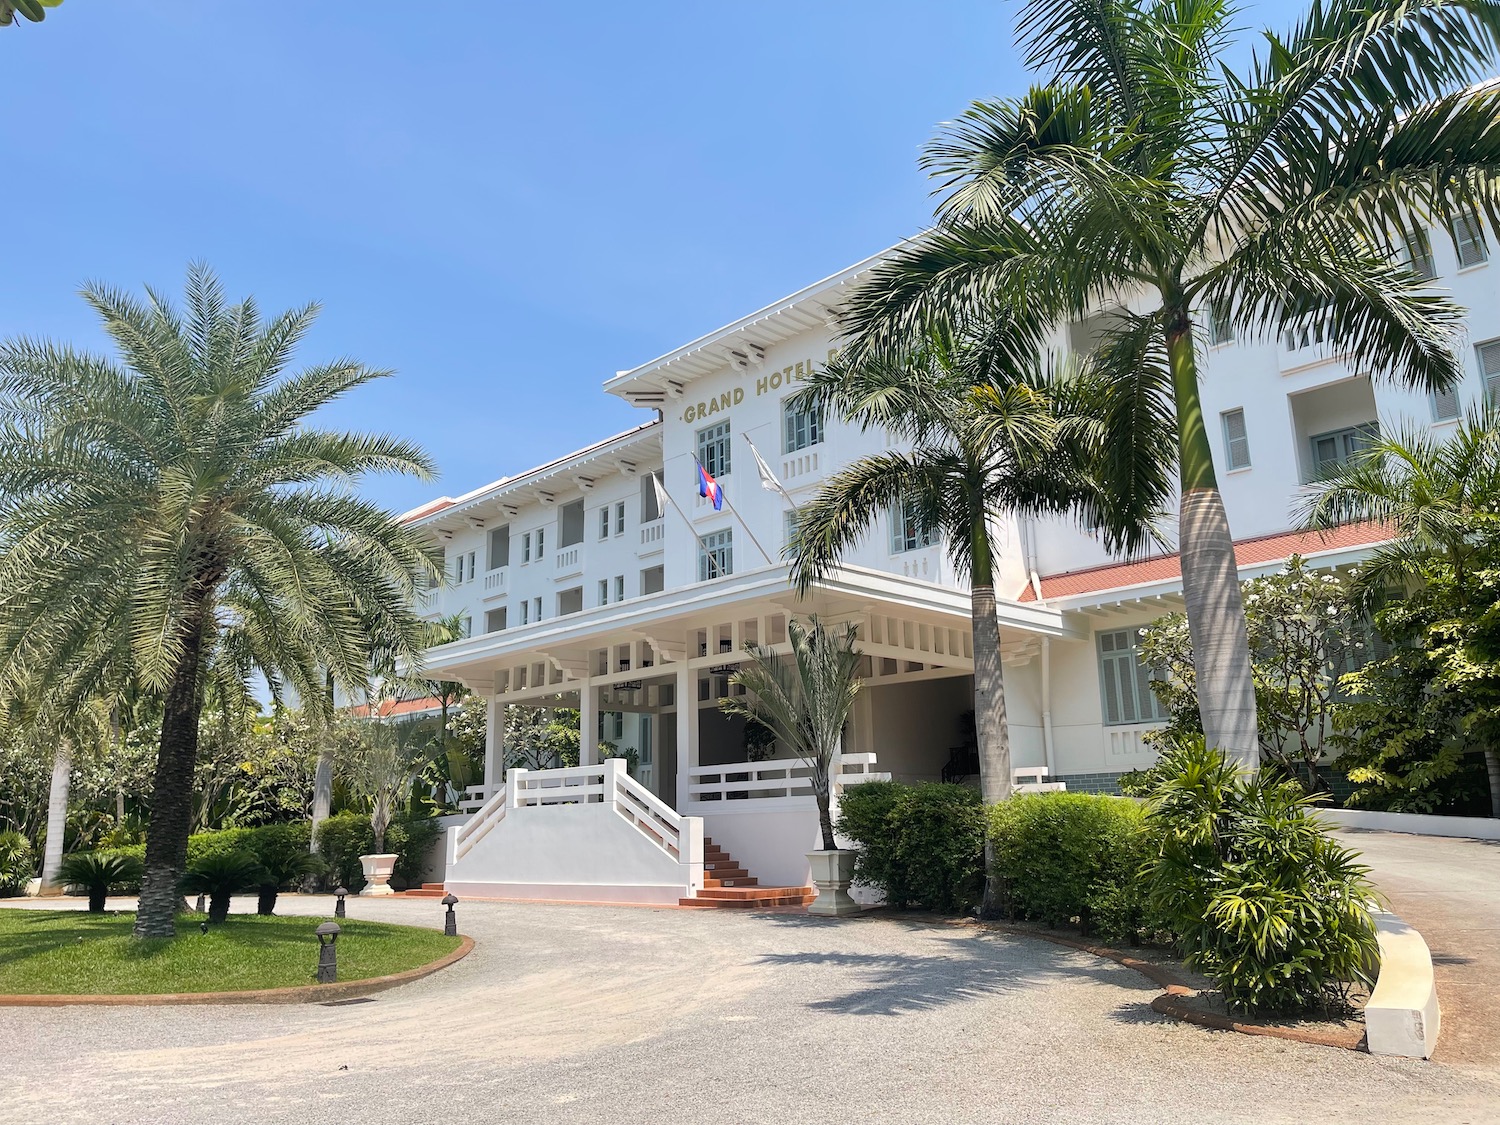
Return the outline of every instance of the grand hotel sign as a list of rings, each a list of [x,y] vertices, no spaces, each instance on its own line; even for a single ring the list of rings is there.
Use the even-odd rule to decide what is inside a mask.
[[[757,397],[772,393],[805,379],[813,373],[817,361],[808,358],[756,377],[753,386],[753,395]],[[699,401],[684,408],[682,418],[685,424],[703,420],[742,403],[746,396],[746,386],[740,385],[711,398]],[[829,349],[825,358],[825,363],[837,354],[837,349]]]

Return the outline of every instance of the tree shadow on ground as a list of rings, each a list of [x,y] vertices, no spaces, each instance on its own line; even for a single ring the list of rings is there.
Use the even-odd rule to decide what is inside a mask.
[[[931,954],[868,951],[854,952],[815,950],[767,954],[758,959],[758,964],[781,967],[831,967],[859,983],[838,994],[808,1001],[809,1010],[851,1015],[893,1016],[1067,982],[1090,981],[1136,991],[1156,991],[1155,986],[1133,970],[1088,954],[1013,935],[975,930],[941,931],[929,924],[886,918],[884,922],[927,933],[940,941],[942,952]],[[781,923],[800,928],[796,916],[785,916]],[[822,919],[813,919],[813,925],[827,926]]]

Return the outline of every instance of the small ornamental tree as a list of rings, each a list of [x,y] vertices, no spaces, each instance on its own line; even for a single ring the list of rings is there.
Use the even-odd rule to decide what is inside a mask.
[[[1317,764],[1324,754],[1340,694],[1339,677],[1365,660],[1372,638],[1363,625],[1350,580],[1331,573],[1313,571],[1299,556],[1293,556],[1282,571],[1244,583],[1242,591],[1251,646],[1261,757],[1315,791],[1323,787]],[[1201,733],[1192,646],[1185,614],[1171,614],[1152,623],[1144,632],[1141,659],[1159,673],[1151,687],[1170,715],[1165,737]]]

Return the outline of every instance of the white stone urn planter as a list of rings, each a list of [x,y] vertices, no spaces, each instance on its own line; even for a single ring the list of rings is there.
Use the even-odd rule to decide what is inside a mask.
[[[366,882],[366,886],[360,891],[360,896],[387,896],[395,893],[389,884],[397,858],[397,854],[371,854],[360,856]]]
[[[848,893],[852,882],[857,854],[854,850],[838,849],[814,851],[806,854],[811,866],[811,876],[818,893],[817,899],[807,907],[809,914],[829,916],[843,916],[859,913],[861,908]]]

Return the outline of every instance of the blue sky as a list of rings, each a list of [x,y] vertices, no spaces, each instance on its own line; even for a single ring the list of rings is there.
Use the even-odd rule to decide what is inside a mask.
[[[930,216],[929,190],[914,161],[931,129],[976,98],[1017,94],[1028,84],[1011,44],[1014,6],[1000,3],[822,2],[571,4],[341,0],[274,5],[183,0],[66,0],[43,24],[0,30],[9,106],[0,121],[0,164],[9,172],[0,287],[0,334],[34,333],[102,347],[101,336],[75,291],[85,279],[177,289],[189,259],[211,261],[233,295],[254,294],[265,311],[319,299],[326,309],[301,358],[306,362],[348,354],[399,374],[353,395],[328,422],[397,432],[423,443],[441,463],[439,483],[373,479],[364,491],[397,509],[475,487],[649,418],[598,390],[604,380],[891,244]],[[1247,14],[1283,23],[1280,4]]]

